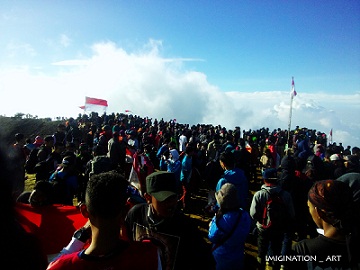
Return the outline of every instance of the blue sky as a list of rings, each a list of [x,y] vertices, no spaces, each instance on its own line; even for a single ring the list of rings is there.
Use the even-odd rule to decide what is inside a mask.
[[[0,1],[0,114],[10,116],[18,112],[41,116],[77,116],[86,96],[106,99],[109,103],[108,112],[119,112],[129,109],[140,116],[162,117],[192,124],[196,122],[228,125],[228,129],[240,124],[245,129],[263,127],[287,129],[291,83],[293,75],[298,94],[294,99],[292,124],[320,130],[328,134],[332,127],[334,141],[360,146],[360,123],[353,116],[360,114],[360,1],[344,1]],[[6,101],[15,94],[17,100],[14,104]]]

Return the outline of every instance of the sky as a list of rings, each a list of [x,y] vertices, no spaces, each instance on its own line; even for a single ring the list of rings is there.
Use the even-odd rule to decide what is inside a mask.
[[[76,117],[84,111],[78,107],[84,105],[86,96],[108,100],[107,113],[131,111],[134,115],[153,118],[176,119],[178,123],[220,125],[230,129],[239,126],[244,130],[267,127],[271,130],[279,128],[288,130],[291,109],[291,130],[298,126],[333,134],[332,141],[345,145],[360,146],[360,0],[280,1],[202,1],[145,1],[81,1],[77,0],[51,1],[14,1],[0,0],[0,115],[11,116],[21,113],[39,117]],[[292,100],[290,95],[293,76],[297,95]]]

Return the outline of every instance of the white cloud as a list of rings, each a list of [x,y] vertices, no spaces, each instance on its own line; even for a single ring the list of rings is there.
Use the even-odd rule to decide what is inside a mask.
[[[67,35],[63,34],[60,36],[60,42],[62,46],[66,47],[70,46],[71,40]]]
[[[290,94],[288,89],[265,92],[225,92],[209,83],[204,73],[187,70],[180,58],[175,61],[170,61],[160,55],[161,43],[152,41],[145,50],[135,53],[130,53],[110,42],[105,42],[92,45],[93,54],[86,59],[70,59],[53,63],[60,69],[55,74],[33,73],[30,68],[0,70],[0,100],[1,114],[11,116],[18,112],[29,113],[40,117],[75,116],[82,112],[79,106],[84,105],[85,96],[106,99],[109,105],[108,113],[130,110],[137,115],[168,120],[176,118],[178,122],[191,124],[204,123],[224,126],[231,129],[238,125],[243,129],[257,129],[263,127],[287,129],[290,109]],[[345,144],[360,146],[360,123],[355,117],[360,114],[360,99],[359,93],[351,95],[328,95],[324,93],[303,93],[297,88],[298,95],[293,100],[292,120],[291,127],[299,126],[319,130],[328,134],[333,128],[333,140]]]

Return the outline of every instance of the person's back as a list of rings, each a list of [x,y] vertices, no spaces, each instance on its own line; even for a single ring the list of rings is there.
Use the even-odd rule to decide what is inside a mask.
[[[73,200],[74,196],[78,196],[79,189],[77,172],[76,171],[76,157],[72,156],[65,156],[62,161],[62,168],[53,172],[48,181],[53,184],[54,199],[54,203],[69,205],[73,205]]]
[[[48,270],[59,269],[120,269],[161,269],[157,247],[151,243],[137,242],[129,242],[125,241],[120,238],[120,232],[126,210],[125,204],[127,199],[126,191],[128,183],[123,176],[113,171],[93,175],[89,180],[86,191],[85,202],[80,207],[81,213],[89,219],[91,230],[91,238],[90,245],[83,250],[60,256],[49,264]],[[75,233],[76,241],[84,242],[87,239],[83,239]]]
[[[216,191],[220,190],[223,184],[227,183],[231,183],[235,185],[237,189],[240,203],[240,207],[247,210],[248,208],[248,199],[249,195],[248,182],[243,170],[235,167],[235,158],[233,153],[229,152],[223,152],[220,156],[220,163],[222,167],[225,171],[223,175],[219,180],[216,187]]]
[[[212,219],[209,229],[208,235],[209,239],[213,244],[213,255],[216,261],[216,269],[219,270],[244,269],[244,258],[245,242],[250,230],[251,220],[249,213],[239,207],[239,202],[236,188],[233,184],[227,183],[222,186],[222,188],[216,194],[216,199],[220,206],[220,208],[217,213]]]
[[[263,268],[265,265],[265,257],[268,253],[270,248],[271,254],[275,256],[286,255],[290,252],[291,244],[287,236],[293,229],[293,225],[295,214],[292,198],[289,192],[283,190],[278,186],[276,185],[277,177],[277,171],[273,168],[264,170],[263,175],[264,185],[262,185],[261,189],[254,194],[250,208],[250,215],[255,222],[258,236],[257,240],[258,252],[257,259],[259,266]]]

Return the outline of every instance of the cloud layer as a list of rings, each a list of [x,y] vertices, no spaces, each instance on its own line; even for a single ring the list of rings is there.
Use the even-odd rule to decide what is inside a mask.
[[[134,114],[154,118],[175,119],[179,122],[193,124],[202,123],[226,126],[229,130],[239,125],[242,129],[257,129],[263,127],[287,129],[289,124],[290,102],[290,89],[275,89],[269,92],[250,92],[245,89],[240,89],[236,92],[225,92],[208,82],[206,74],[185,68],[188,61],[204,61],[200,59],[166,58],[161,56],[161,41],[150,41],[143,49],[130,53],[111,42],[98,43],[92,46],[92,55],[85,57],[81,55],[75,59],[67,59],[52,63],[47,67],[20,66],[9,68],[0,67],[0,94],[1,114],[11,116],[20,112],[43,117],[76,116],[83,111],[78,107],[84,104],[85,96],[106,99],[109,105],[107,113],[129,110]],[[346,95],[329,95],[325,93],[306,93],[297,88],[298,95],[293,99],[291,128],[298,126],[319,130],[328,134],[333,128],[333,141],[341,142],[345,145],[360,146],[360,122],[357,117],[360,113],[360,94]],[[62,39],[67,45],[70,40]]]

